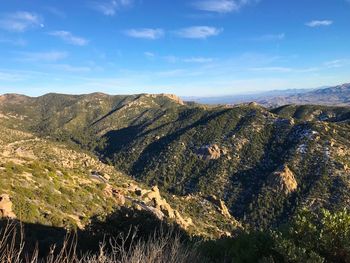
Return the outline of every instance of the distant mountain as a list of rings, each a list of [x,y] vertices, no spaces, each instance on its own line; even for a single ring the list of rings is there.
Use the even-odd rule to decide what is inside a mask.
[[[237,95],[218,96],[206,97],[198,97],[194,96],[190,97],[182,97],[183,100],[189,102],[194,102],[204,104],[216,105],[223,104],[236,104],[249,102],[254,101],[259,101],[273,97],[282,96],[287,96],[305,93],[313,90],[311,89],[289,89],[287,90],[275,90],[258,93],[243,94]]]
[[[145,196],[142,190],[157,184],[169,203],[184,219],[191,218],[195,227],[193,233],[206,236],[216,236],[232,231],[241,225],[257,228],[269,228],[286,222],[301,208],[317,209],[323,207],[333,210],[337,210],[349,205],[350,195],[349,177],[350,171],[350,107],[304,106],[293,105],[270,109],[252,103],[233,106],[209,106],[184,103],[175,96],[142,94],[127,96],[114,96],[98,93],[74,96],[57,94],[49,94],[36,98],[14,95],[0,95],[0,118],[2,125],[8,129],[32,134],[42,140],[47,140],[49,149],[44,159],[51,164],[42,166],[37,174],[30,166],[12,168],[7,158],[0,159],[5,169],[0,169],[4,181],[8,172],[24,169],[24,175],[14,180],[0,184],[0,191],[10,192],[15,198],[26,193],[25,185],[32,187],[31,179],[46,184],[52,180],[63,180],[78,189],[80,181],[88,180],[84,171],[68,169],[68,178],[58,176],[57,171],[61,171],[52,151],[56,147],[48,142],[56,143],[94,155],[102,162],[111,165],[124,176],[120,180],[111,173],[111,180],[119,186],[129,177],[146,186],[129,195],[125,186],[118,193],[134,198],[138,195]],[[18,138],[19,146],[15,147],[1,136],[0,141],[17,154],[30,151]],[[336,88],[314,92],[325,99],[333,89],[335,94],[348,89],[344,85]],[[147,198],[149,202],[169,215],[168,206],[159,199]],[[102,199],[105,184],[91,186]],[[56,189],[66,195],[64,186],[58,181],[49,189]],[[26,175],[30,180],[20,188],[11,186],[11,181],[21,185]],[[76,216],[75,205],[64,212]],[[96,205],[97,211],[102,209],[100,200]],[[75,190],[70,200],[76,201]],[[29,198],[35,198],[29,190]],[[86,206],[78,209],[86,212]],[[52,205],[60,203],[49,201]],[[43,218],[39,214],[34,218]],[[5,130],[5,135],[11,134]]]
[[[318,105],[341,106],[350,105],[350,84],[343,84],[335,87],[323,88],[302,93],[294,94],[292,95],[276,96],[272,98],[269,98],[258,100],[257,101],[259,104],[270,107],[275,107],[284,105],[289,104],[313,104]]]
[[[183,97],[182,99],[188,102],[192,102],[210,105],[234,105],[243,103],[256,102],[263,106],[271,108],[291,104],[305,105],[306,104],[324,105],[333,106],[350,106],[350,84],[344,84],[333,87],[324,87],[316,89],[299,89],[279,90],[269,91],[261,93],[248,94],[225,96],[215,97]]]

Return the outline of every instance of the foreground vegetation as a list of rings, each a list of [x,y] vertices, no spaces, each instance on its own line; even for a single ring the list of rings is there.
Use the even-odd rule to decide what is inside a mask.
[[[60,245],[52,246],[49,250],[42,253],[37,246],[31,251],[26,250],[26,240],[24,236],[24,231],[15,224],[7,224],[2,227],[0,237],[0,262],[12,262],[16,263],[25,262],[35,263],[40,262],[60,263],[77,262],[105,263],[114,262],[126,263],[147,262],[151,263],[214,262],[276,262],[296,263],[307,262],[311,263],[332,262],[350,262],[350,213],[346,210],[334,213],[324,210],[314,212],[303,210],[289,224],[278,229],[262,232],[248,232],[240,233],[235,237],[209,241],[188,239],[172,228],[163,228],[159,225],[155,228],[154,233],[150,232],[146,235],[139,235],[138,231],[121,230],[109,235],[104,232],[104,238],[100,239],[99,246],[90,251],[80,249],[80,245],[75,235],[67,236]],[[111,225],[107,228],[111,231]]]
[[[37,247],[32,251],[26,251],[26,241],[22,230],[15,224],[8,223],[2,230],[0,236],[0,263],[10,263],[36,263],[40,262],[57,263],[110,263],[114,262],[125,263],[148,262],[161,263],[169,263],[196,262],[199,258],[197,252],[184,244],[179,235],[175,235],[171,232],[164,233],[161,231],[157,232],[145,239],[136,239],[136,232],[133,233],[129,231],[126,235],[121,234],[104,242],[100,243],[98,252],[94,253],[88,252],[83,253],[77,249],[78,242],[75,235],[66,236],[59,248],[54,245],[47,251],[45,256],[41,256],[41,252]]]

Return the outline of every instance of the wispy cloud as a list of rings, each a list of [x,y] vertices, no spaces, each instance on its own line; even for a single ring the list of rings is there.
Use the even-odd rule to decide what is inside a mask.
[[[305,25],[309,27],[314,27],[329,26],[333,24],[334,22],[331,20],[312,20],[314,21],[307,22]]]
[[[57,51],[49,51],[47,52],[22,52],[18,53],[19,55],[20,56],[16,59],[19,61],[32,62],[55,62],[63,59],[67,57],[68,55],[68,53],[67,52]]]
[[[191,58],[186,58],[182,59],[183,62],[190,63],[208,63],[214,61],[214,59],[213,58],[201,57],[189,57]]]
[[[154,58],[155,56],[156,55],[152,52],[146,51],[148,52],[144,52],[144,55],[149,58]]]
[[[250,68],[251,71],[264,72],[283,73],[303,73],[314,72],[319,70],[321,69],[317,67],[303,68],[299,68],[281,67],[258,67],[256,68]]]
[[[286,36],[285,33],[281,33],[279,34],[268,34],[264,35],[254,38],[253,39],[253,40],[258,41],[279,41],[285,39]]]
[[[90,67],[80,67],[74,66],[67,64],[55,64],[57,65],[52,65],[52,67],[58,70],[59,70],[71,73],[84,73],[92,71]]]
[[[9,44],[15,46],[26,46],[27,44],[26,40],[25,40],[21,38],[15,38],[17,39],[9,38],[4,38],[0,37],[0,43],[5,44]]]
[[[46,6],[46,10],[57,17],[62,18],[66,18],[66,16],[65,12],[64,12],[61,10],[57,8],[52,6],[48,6],[47,8]]]
[[[71,32],[67,31],[52,31],[54,32],[50,32],[49,35],[57,37],[61,39],[67,43],[74,45],[80,46],[84,46],[88,44],[89,42],[87,39],[73,35]]]
[[[324,63],[324,67],[325,66],[328,68],[340,68],[346,66],[350,64],[350,59],[335,59],[337,60],[328,61]]]
[[[222,28],[211,27],[207,26],[192,26],[194,27],[189,27],[178,30],[174,32],[177,36],[182,38],[197,39],[205,39],[212,36],[216,36],[220,34],[223,30]]]
[[[133,0],[112,0],[108,1],[98,1],[90,2],[90,6],[97,11],[107,16],[114,16],[117,12],[119,10],[130,6],[133,4]]]
[[[259,0],[204,0],[202,1],[196,1],[192,3],[193,7],[198,10],[203,11],[221,13],[227,13],[234,12],[239,10],[246,5],[259,2]]]
[[[17,12],[3,15],[0,19],[0,28],[8,31],[17,32],[23,32],[31,28],[44,27],[43,20],[39,15],[33,13],[21,11]]]
[[[0,80],[2,81],[6,81],[10,82],[22,80],[23,78],[23,76],[19,74],[13,73],[4,72],[0,71]]]
[[[136,38],[148,39],[153,40],[158,39],[164,36],[164,30],[159,28],[155,29],[151,28],[143,28],[139,29],[129,29],[123,32],[127,35],[131,37]]]
[[[213,62],[214,60],[213,58],[201,57],[189,57],[185,58],[174,56],[167,56],[163,57],[167,62],[172,63],[177,63],[181,62],[186,63],[196,63],[200,64]]]

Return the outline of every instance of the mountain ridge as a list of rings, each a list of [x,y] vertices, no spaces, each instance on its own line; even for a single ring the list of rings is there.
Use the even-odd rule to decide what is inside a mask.
[[[213,200],[212,195],[223,202],[234,219],[244,226],[249,225],[256,228],[266,228],[286,222],[290,216],[303,207],[322,207],[335,209],[346,204],[348,196],[347,173],[350,162],[349,127],[350,107],[302,106],[295,105],[271,109],[252,103],[230,106],[208,107],[204,105],[181,104],[165,96],[147,96],[143,95],[95,97],[60,95],[56,94],[31,100],[27,103],[0,103],[0,113],[9,119],[1,119],[10,127],[31,132],[37,136],[81,148],[88,151],[125,174],[149,186],[158,185],[162,192],[177,196],[198,209],[205,209],[194,202],[207,203],[203,200]],[[342,185],[339,192],[334,190],[335,183]],[[194,198],[186,199],[186,195]]]

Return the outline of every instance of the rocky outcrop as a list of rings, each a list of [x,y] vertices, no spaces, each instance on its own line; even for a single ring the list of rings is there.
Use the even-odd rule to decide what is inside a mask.
[[[220,158],[221,156],[226,155],[227,155],[227,149],[223,148],[221,148],[216,144],[212,144],[214,145],[210,145],[202,146],[202,147],[198,149],[198,155],[204,159],[211,160],[215,160]]]
[[[221,214],[225,217],[227,218],[231,218],[232,217],[229,211],[229,210],[225,204],[225,202],[223,200],[219,199],[214,195],[208,197],[208,200],[214,204],[218,209]]]
[[[283,167],[271,174],[268,178],[268,182],[275,190],[289,194],[297,190],[298,185],[294,175],[287,165],[284,165]]]
[[[138,188],[134,190],[136,195],[140,196],[142,200],[142,203],[138,202],[138,207],[151,212],[160,219],[162,219],[165,217],[173,220],[183,228],[186,229],[193,224],[193,223],[191,218],[184,219],[178,211],[172,208],[168,202],[161,196],[158,186],[153,186],[150,191],[148,191]]]
[[[163,97],[165,97],[176,102],[177,103],[181,105],[184,105],[185,104],[181,98],[173,94],[167,94],[161,93],[163,94],[147,94],[146,97],[156,98],[160,96]]]
[[[12,210],[12,207],[13,205],[10,199],[10,196],[6,194],[2,194],[1,196],[0,194],[0,218],[16,218],[16,216]]]
[[[152,203],[153,207],[163,212],[168,218],[173,219],[175,218],[175,214],[173,209],[171,207],[167,202],[166,200],[162,198],[160,194],[159,189],[157,186],[153,186],[151,190],[143,195],[142,198],[146,203]]]
[[[181,105],[184,105],[184,103],[182,99],[181,99],[177,96],[173,94],[161,94],[161,95],[170,99],[176,102]]]

